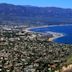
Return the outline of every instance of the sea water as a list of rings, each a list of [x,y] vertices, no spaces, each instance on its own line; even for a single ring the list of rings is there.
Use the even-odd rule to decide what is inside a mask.
[[[47,33],[49,31],[60,33],[64,34],[64,36],[53,40],[55,41],[55,42],[68,44],[72,44],[72,25],[70,25],[66,24],[68,25],[58,25],[45,27],[35,28],[30,29],[31,31],[38,32]]]

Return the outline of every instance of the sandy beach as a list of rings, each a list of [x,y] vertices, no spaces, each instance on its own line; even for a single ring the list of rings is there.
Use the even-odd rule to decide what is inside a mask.
[[[51,32],[46,32],[52,34],[54,36],[52,37],[47,40],[52,41],[56,39],[64,36],[65,35],[61,33]]]

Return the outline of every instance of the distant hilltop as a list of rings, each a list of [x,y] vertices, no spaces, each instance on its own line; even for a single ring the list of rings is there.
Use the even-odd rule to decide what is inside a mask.
[[[45,24],[49,24],[60,23],[72,23],[72,9],[68,9],[53,7],[40,7],[25,5],[27,6],[15,5],[3,3],[1,4],[0,5],[0,25],[2,23],[6,23],[4,22],[9,23],[11,22],[16,23],[31,24],[43,24],[41,25]]]

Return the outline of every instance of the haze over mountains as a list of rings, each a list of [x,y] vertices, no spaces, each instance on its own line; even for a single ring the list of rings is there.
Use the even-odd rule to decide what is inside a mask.
[[[42,24],[40,25],[49,24],[53,24],[68,23],[72,23],[72,9],[68,9],[53,7],[41,7],[29,6],[25,6],[15,5],[3,3],[1,4],[0,5],[0,22],[3,23],[10,23],[11,25],[11,23],[26,24]]]

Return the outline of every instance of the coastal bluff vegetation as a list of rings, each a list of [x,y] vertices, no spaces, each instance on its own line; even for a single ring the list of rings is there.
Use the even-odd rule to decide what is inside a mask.
[[[0,71],[3,72],[67,72],[72,71],[72,65],[71,67],[72,61],[72,45],[66,44],[61,44],[49,41],[46,39],[45,38],[47,37],[42,37],[42,39],[40,33],[35,33],[23,31],[22,32],[19,27],[19,30],[15,28],[11,29],[13,30],[8,29],[10,30],[1,29],[0,34]]]

